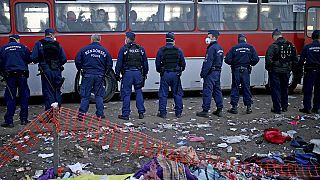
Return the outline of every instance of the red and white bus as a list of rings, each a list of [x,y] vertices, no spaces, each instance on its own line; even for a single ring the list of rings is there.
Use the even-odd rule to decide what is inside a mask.
[[[21,35],[21,42],[31,49],[37,40],[43,38],[43,30],[49,27],[54,28],[57,32],[57,39],[63,47],[69,60],[65,67],[63,74],[66,80],[62,88],[63,93],[78,92],[80,78],[77,72],[73,61],[77,52],[84,46],[90,43],[90,34],[97,33],[102,35],[102,44],[110,51],[115,63],[118,51],[124,43],[124,32],[132,30],[137,34],[136,41],[145,48],[149,61],[150,72],[143,91],[156,91],[159,87],[159,75],[155,70],[154,60],[158,49],[165,44],[165,33],[169,31],[175,32],[176,38],[176,46],[182,48],[187,61],[186,71],[182,74],[182,83],[184,90],[197,90],[202,89],[202,83],[199,75],[206,50],[205,38],[209,29],[215,29],[221,31],[219,42],[226,52],[237,43],[237,34],[241,33],[246,34],[249,43],[254,45],[260,57],[260,61],[253,69],[251,78],[252,86],[262,86],[267,84],[267,74],[264,68],[264,58],[266,49],[272,42],[271,33],[273,29],[279,28],[287,39],[295,44],[300,53],[305,41],[309,41],[312,30],[320,29],[320,0],[314,0],[177,0],[93,0],[0,0],[0,47],[8,42],[8,34],[16,33]],[[37,65],[29,65],[30,73],[29,84],[32,95],[41,95],[41,86],[40,79],[37,75],[38,71]],[[222,88],[231,88],[231,75],[230,68],[224,64],[222,71],[221,84]],[[113,77],[106,77],[106,90],[109,95],[105,99],[110,99],[118,87]],[[2,83],[0,90],[2,96],[5,87]]]

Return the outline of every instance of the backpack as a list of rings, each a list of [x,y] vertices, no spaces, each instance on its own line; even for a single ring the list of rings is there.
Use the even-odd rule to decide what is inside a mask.
[[[127,48],[125,52],[124,51],[125,61],[125,67],[139,67],[143,66],[142,58],[143,54],[142,49],[141,51],[141,46],[137,44],[133,44],[129,45],[129,44],[125,46]]]
[[[279,57],[277,57],[280,63],[282,64],[286,63],[290,63],[292,61],[294,54],[294,45],[291,43],[287,41],[283,41],[285,42],[279,42],[275,44],[277,44],[279,49],[278,56]]]
[[[61,65],[60,64],[59,56],[60,52],[60,46],[58,42],[56,41],[47,41],[43,39],[44,40],[40,40],[41,44],[42,44],[44,53],[44,57],[46,64],[48,64],[51,70],[59,70]]]

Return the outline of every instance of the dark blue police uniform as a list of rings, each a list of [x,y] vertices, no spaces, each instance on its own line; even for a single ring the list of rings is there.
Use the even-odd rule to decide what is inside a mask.
[[[265,61],[265,67],[268,72],[270,86],[271,94],[273,105],[272,112],[279,114],[282,112],[286,112],[288,107],[288,88],[290,73],[292,69],[297,63],[296,50],[294,45],[290,42],[284,39],[281,35],[281,32],[277,29],[273,31],[272,36],[280,36],[272,45],[270,45],[267,51]]]
[[[17,35],[10,35],[9,43],[1,48],[0,53],[0,71],[3,76],[7,86],[4,94],[7,106],[7,111],[4,117],[5,123],[0,126],[7,127],[13,127],[13,117],[15,113],[16,107],[16,99],[17,87],[19,93],[21,110],[20,115],[21,124],[24,125],[28,123],[28,100],[30,95],[30,91],[27,82],[27,78],[29,77],[28,64],[31,63],[30,52],[27,47],[16,41],[21,38]]]
[[[243,92],[243,101],[245,106],[247,106],[247,113],[252,113],[251,107],[252,101],[251,99],[252,97],[250,89],[250,80],[251,66],[255,65],[259,62],[259,58],[255,49],[252,45],[246,43],[245,38],[246,38],[243,34],[239,34],[238,37],[239,43],[230,49],[230,50],[227,54],[225,59],[225,63],[231,65],[232,75],[231,101],[232,108],[228,112],[232,113],[237,114],[237,107],[239,99],[239,92],[240,84]]]
[[[105,118],[103,110],[104,109],[103,102],[103,98],[105,95],[104,82],[104,78],[106,73],[112,71],[112,59],[110,53],[98,42],[92,42],[91,44],[81,49],[77,55],[75,60],[75,64],[78,70],[82,72],[82,79],[80,92],[81,98],[81,102],[79,112],[83,113],[87,113],[89,106],[90,96],[93,89],[95,95],[96,105],[96,116],[98,117]]]
[[[167,103],[167,99],[169,92],[169,86],[173,93],[175,105],[175,113],[176,117],[180,118],[182,113],[183,107],[182,97],[183,95],[183,91],[180,78],[182,71],[184,71],[186,65],[183,53],[181,49],[174,46],[174,34],[170,32],[166,34],[166,46],[159,49],[156,59],[155,63],[157,72],[159,72],[161,77],[160,82],[160,86],[158,94],[159,96],[159,112],[158,116],[164,118],[165,118],[167,113],[166,109]]]
[[[220,116],[222,116],[223,102],[222,93],[220,85],[220,79],[222,63],[223,63],[224,53],[223,48],[219,45],[217,41],[215,40],[216,41],[211,41],[207,48],[206,55],[205,59],[203,63],[200,75],[200,77],[204,79],[203,88],[203,102],[202,106],[203,112],[199,112],[195,115],[202,117],[208,117],[208,112],[210,108],[212,98],[212,94],[213,94],[217,109],[213,114]],[[219,36],[219,32],[215,30],[211,30],[208,34],[212,34],[213,36],[217,37]]]
[[[38,66],[41,74],[42,92],[43,96],[45,100],[45,110],[51,109],[51,104],[57,101],[60,107],[62,100],[61,97],[61,87],[64,80],[62,77],[62,71],[63,66],[67,61],[66,55],[63,49],[58,42],[53,39],[54,30],[50,28],[45,30],[45,38],[37,42],[34,47],[32,52],[31,57],[34,63],[39,63]]]
[[[144,102],[142,91],[142,87],[144,86],[144,81],[149,70],[147,57],[144,48],[134,42],[135,36],[134,32],[126,32],[126,38],[131,40],[125,45],[121,48],[118,54],[118,57],[115,69],[116,76],[119,81],[120,77],[120,74],[122,74],[121,87],[121,96],[123,103],[122,114],[118,116],[121,119],[128,120],[130,113],[130,98],[132,90],[133,85],[135,90],[136,96],[136,105],[139,115],[139,117],[141,120],[144,116],[145,111]]]
[[[319,39],[320,34],[320,30],[315,30],[312,34],[313,42],[309,44],[304,47],[300,57],[300,59],[298,63],[299,67],[305,66],[304,67],[303,92],[304,94],[303,102],[304,108],[299,110],[302,112],[309,113],[311,113],[310,110],[315,113],[320,113],[320,43]],[[312,92],[314,89],[313,106],[312,108],[311,106]]]

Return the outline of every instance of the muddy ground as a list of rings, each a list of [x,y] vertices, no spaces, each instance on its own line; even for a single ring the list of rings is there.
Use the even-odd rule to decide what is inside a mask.
[[[267,143],[260,138],[253,138],[252,136],[260,134],[267,128],[275,127],[284,132],[291,130],[295,130],[297,135],[303,137],[306,141],[320,137],[320,119],[316,120],[306,117],[304,121],[299,121],[299,124],[290,124],[287,122],[292,122],[292,116],[304,115],[297,110],[302,107],[302,99],[301,88],[296,90],[295,94],[289,96],[289,110],[281,115],[275,115],[270,112],[271,104],[271,98],[263,88],[257,88],[253,90],[253,113],[248,115],[245,112],[241,97],[239,107],[239,114],[235,115],[226,112],[229,107],[229,91],[224,91],[224,117],[218,118],[213,115],[208,119],[194,116],[196,112],[201,110],[202,99],[200,92],[188,92],[184,98],[184,109],[182,118],[178,119],[174,118],[173,105],[173,100],[171,97],[168,102],[168,114],[167,119],[163,119],[156,117],[158,106],[157,93],[149,93],[145,95],[145,104],[147,111],[144,119],[139,121],[135,106],[135,100],[131,101],[131,108],[132,112],[130,121],[137,127],[141,127],[141,131],[155,138],[170,142],[178,147],[179,138],[188,136],[188,134],[194,134],[205,137],[205,141],[200,143],[187,142],[197,150],[221,156],[223,158],[236,157],[242,160],[256,153],[264,154],[277,151],[288,154],[302,150],[290,147],[290,142],[280,145]],[[104,150],[99,146],[89,144],[86,140],[81,142],[70,139],[62,139],[60,142],[60,157],[62,166],[78,162],[83,163],[89,163],[86,169],[96,174],[116,174],[133,173],[150,158],[137,155],[127,154],[121,154],[112,150]],[[35,171],[52,167],[52,158],[43,159],[37,156],[40,153],[52,153],[52,142],[48,141],[43,141],[33,148],[30,153],[21,155],[19,159],[14,161],[8,165],[0,168],[0,178],[5,179],[19,179],[25,175],[33,176]],[[110,101],[112,102],[105,103],[105,110],[106,118],[115,123],[123,124],[125,121],[117,119],[117,115],[121,112],[121,107],[122,103],[117,96]],[[227,152],[227,148],[219,148],[217,145],[224,142],[218,137],[225,136],[235,136],[238,135],[247,135],[251,141],[242,141],[239,143],[229,144],[232,148],[232,152]],[[4,145],[6,140],[15,135],[24,127],[20,125],[18,118],[18,109],[15,118],[15,127],[12,129],[1,128],[0,135]],[[39,114],[43,112],[42,97],[32,97],[29,112],[30,119],[35,118]],[[64,107],[75,109],[79,108],[79,100],[74,99],[69,94],[64,97]],[[6,109],[2,98],[0,110],[0,117],[3,117]],[[91,103],[89,112],[95,114],[95,105]],[[86,150],[87,154],[83,154],[75,145],[80,146]],[[22,167],[26,168],[21,172],[17,172],[16,169]],[[201,127],[201,124],[209,124],[210,127]],[[172,125],[159,127],[164,124],[173,124]]]

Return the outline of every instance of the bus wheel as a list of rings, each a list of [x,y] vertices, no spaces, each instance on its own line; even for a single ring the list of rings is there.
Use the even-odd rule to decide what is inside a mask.
[[[114,96],[116,89],[117,85],[117,81],[116,81],[114,72],[112,71],[104,78],[104,82],[103,85],[100,87],[103,88],[105,90],[106,94],[104,98],[103,97],[104,102],[108,102]],[[80,72],[78,71],[76,75],[75,82],[75,91],[80,98],[80,92],[82,77]],[[95,98],[93,93],[92,91],[90,98],[90,102],[94,103],[95,102]]]

